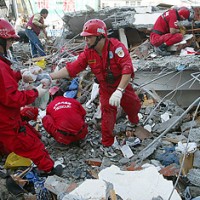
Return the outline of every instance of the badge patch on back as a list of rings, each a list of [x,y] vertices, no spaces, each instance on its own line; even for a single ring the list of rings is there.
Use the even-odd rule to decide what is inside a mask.
[[[118,56],[122,58],[122,56],[123,58],[125,54],[122,48],[123,47],[118,47],[115,51],[115,52]]]

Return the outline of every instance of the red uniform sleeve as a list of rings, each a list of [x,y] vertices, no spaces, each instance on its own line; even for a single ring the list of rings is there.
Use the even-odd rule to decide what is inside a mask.
[[[30,104],[34,102],[38,95],[38,92],[34,90],[28,90],[22,91],[18,90],[18,84],[16,80],[20,75],[12,70],[10,68],[7,64],[1,62],[0,75],[0,89],[1,93],[0,98],[0,103],[8,107],[18,108]]]
[[[19,71],[13,71],[13,73],[15,77],[17,82],[19,82],[22,78],[21,72]]]
[[[116,60],[116,61],[120,66],[122,69],[122,73],[121,71],[122,76],[124,74],[132,74],[132,78],[134,75],[133,66],[132,62],[128,49],[125,47],[123,43],[119,42],[114,48],[114,54],[115,54],[114,56]]]
[[[77,59],[78,60],[73,61],[75,62],[68,63],[66,64],[66,68],[68,71],[70,77],[74,77],[80,72],[84,70],[87,66],[87,58],[85,52],[85,51],[80,54],[79,55]]]

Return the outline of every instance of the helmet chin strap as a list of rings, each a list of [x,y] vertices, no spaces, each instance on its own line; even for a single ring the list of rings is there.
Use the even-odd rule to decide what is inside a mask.
[[[6,49],[7,43],[6,39],[0,38],[0,44],[3,48],[4,54],[7,58],[7,50]]]
[[[89,47],[89,49],[94,49],[95,47],[98,43],[104,36],[102,35],[98,36],[97,36],[94,44]]]

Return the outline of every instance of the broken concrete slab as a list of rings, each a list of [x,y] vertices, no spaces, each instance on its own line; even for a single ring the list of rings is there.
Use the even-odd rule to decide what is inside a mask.
[[[156,197],[161,196],[163,200],[167,200],[169,197],[173,189],[173,185],[172,181],[169,181],[163,178],[163,176],[157,171],[156,167],[152,166],[139,171],[122,171],[116,166],[112,165],[112,166],[101,171],[100,171],[99,175],[99,179],[104,180],[113,184],[115,192],[123,199],[139,200],[143,199],[147,200],[151,200]],[[181,197],[177,192],[176,189],[172,195],[171,200],[181,200]]]
[[[85,199],[90,199],[97,200],[101,199],[104,200],[108,200],[108,198],[110,195],[110,193],[113,189],[113,185],[110,183],[103,180],[97,180],[87,179],[75,189],[71,192],[65,196],[64,196],[62,200],[68,200],[71,198],[68,198],[69,196],[70,195],[74,197],[78,200]]]
[[[65,179],[62,178],[55,175],[53,176],[48,176],[44,184],[45,189],[46,188],[50,191],[57,195],[60,193],[65,192],[67,192],[68,184]]]
[[[134,134],[135,136],[142,140],[143,140],[147,138],[151,138],[153,136],[152,133],[151,133],[147,130],[142,127],[143,126],[138,126],[135,131]]]

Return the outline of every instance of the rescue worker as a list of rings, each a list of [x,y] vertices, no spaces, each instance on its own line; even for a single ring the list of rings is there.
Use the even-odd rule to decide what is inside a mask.
[[[31,47],[31,53],[33,58],[35,57],[46,56],[46,54],[43,47],[41,42],[39,38],[38,37],[41,31],[43,31],[45,37],[48,39],[47,33],[45,29],[48,26],[44,24],[44,20],[48,15],[48,10],[46,9],[42,9],[40,12],[32,16],[29,20],[26,26],[26,28],[25,32],[27,36],[29,39]]]
[[[20,113],[20,108],[30,104],[34,102],[38,96],[42,96],[49,89],[44,89],[42,84],[35,88],[30,90],[24,90],[22,91],[18,90],[18,82],[22,77],[22,73],[19,71],[15,71],[11,69],[12,62],[7,58],[7,50],[12,46],[12,42],[20,38],[16,33],[12,25],[7,21],[3,19],[0,19],[0,89],[1,93],[0,98],[0,152],[7,154],[13,152],[21,156],[31,159],[40,171],[44,171],[46,173],[57,173],[57,175],[60,175],[61,170],[60,166],[54,169],[54,161],[50,157],[46,150],[44,145],[30,127],[26,126],[23,122]]]
[[[65,91],[66,86],[65,82],[64,84],[62,84],[60,88],[57,86],[52,87],[49,91],[52,98],[52,100],[47,107],[46,112],[46,116],[44,116],[42,120],[43,124],[44,127],[49,134],[54,137],[57,142],[62,144],[66,144],[67,145],[73,142],[75,142],[85,138],[85,137],[88,132],[87,125],[85,122],[86,111],[85,110],[82,106],[76,99],[72,98],[64,97],[63,95],[66,90]]]
[[[185,7],[180,7],[182,8],[173,8],[168,10],[161,15],[159,16],[154,25],[150,35],[150,43],[157,48],[155,48],[155,51],[161,55],[170,55],[170,52],[167,52],[166,48],[176,43],[181,42],[183,38],[183,34],[182,34],[179,26],[178,25],[178,21],[188,20],[192,20],[189,9]]]
[[[139,99],[131,85],[130,80],[134,77],[134,73],[131,58],[127,49],[119,40],[112,38],[108,38],[107,33],[107,29],[106,25],[102,20],[96,19],[91,19],[84,24],[83,29],[81,36],[85,37],[87,45],[84,52],[80,53],[76,61],[69,63],[67,63],[65,67],[56,72],[49,74],[52,79],[66,78],[69,77],[74,77],[80,72],[84,70],[89,65],[92,71],[96,77],[99,83],[99,89],[100,99],[102,114],[102,123],[101,127],[102,135],[102,140],[103,148],[110,147],[109,149],[113,149],[112,146],[114,142],[114,138],[113,131],[116,120],[117,111],[117,107],[121,105],[124,110],[128,116],[129,121],[133,124],[137,125],[139,121],[138,114],[141,107],[141,104]]]

